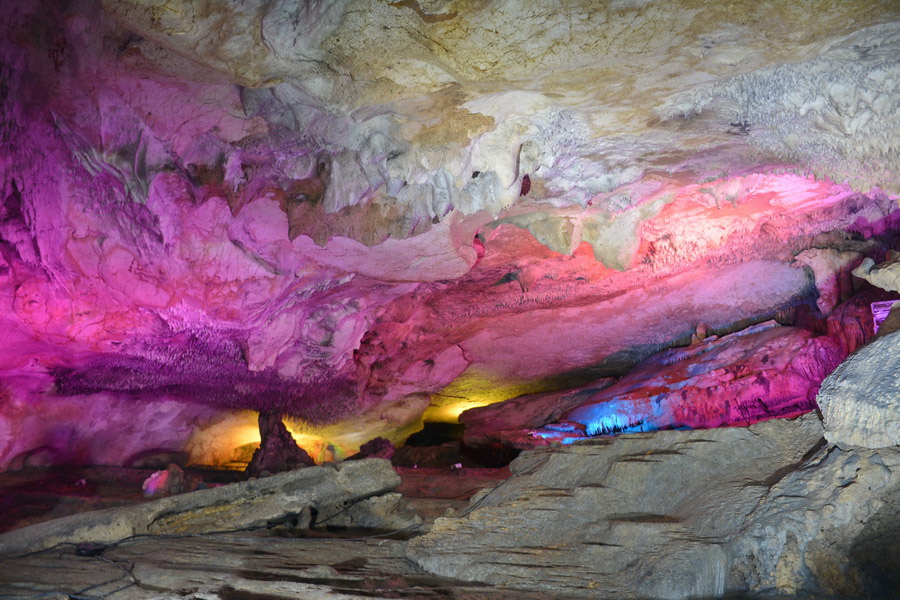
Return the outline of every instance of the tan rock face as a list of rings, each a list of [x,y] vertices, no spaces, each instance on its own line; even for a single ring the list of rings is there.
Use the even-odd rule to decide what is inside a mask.
[[[897,108],[893,98],[897,66],[889,59],[897,42],[895,5],[884,0],[821,7],[794,3],[683,1],[674,6],[655,2],[573,3],[561,8],[544,3],[498,2],[396,3],[357,1],[296,3],[260,0],[218,7],[190,1],[167,0],[155,2],[106,2],[103,7],[116,21],[166,49],[142,54],[164,66],[183,56],[243,86],[272,88],[277,100],[302,128],[336,110],[356,111],[353,124],[330,124],[318,132],[319,143],[344,145],[365,155],[366,149],[346,137],[364,139],[376,131],[405,155],[385,165],[388,176],[424,186],[438,168],[446,169],[461,189],[472,170],[498,173],[502,196],[515,197],[514,182],[524,174],[538,172],[546,182],[542,197],[581,204],[655,169],[689,168],[699,177],[787,158],[805,163],[830,144],[831,164],[823,160],[811,167],[852,177],[889,186],[897,166],[891,132]],[[698,163],[696,152],[716,147],[740,163],[708,156]],[[520,161],[523,143],[536,149],[530,160]],[[394,124],[375,124],[374,115],[392,114]],[[857,159],[845,155],[845,144],[855,144]],[[774,131],[778,127],[789,130],[789,139]]]

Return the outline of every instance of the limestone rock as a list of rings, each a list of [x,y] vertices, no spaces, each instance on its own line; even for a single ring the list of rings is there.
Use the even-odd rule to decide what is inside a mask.
[[[315,464],[315,462],[303,448],[299,447],[283,422],[281,415],[260,412],[258,419],[261,438],[260,446],[254,453],[246,470],[248,476],[257,477],[264,473],[273,474]]]
[[[424,574],[404,557],[405,541],[380,537],[277,537],[268,532],[261,531],[233,535],[168,538],[153,537],[139,538],[105,551],[100,560],[79,556],[70,548],[24,557],[4,557],[0,578],[0,593],[8,597],[34,598],[105,597],[121,600],[231,600],[238,598],[261,600],[368,600],[388,598],[466,600],[567,600],[564,596],[525,593],[488,587]],[[133,583],[124,573],[122,565],[127,565],[134,578]]]
[[[344,529],[365,529],[395,531],[400,530],[410,530],[422,524],[422,519],[410,509],[402,495],[398,493],[388,493],[357,501],[345,506],[337,506],[321,508],[315,522],[315,527],[322,527]]]
[[[142,488],[145,496],[150,497],[160,497],[176,495],[195,490],[199,482],[199,478],[188,476],[178,465],[173,463],[164,470],[157,471],[151,474],[143,483]]]
[[[806,455],[821,442],[822,426],[814,414],[794,420],[772,420],[746,428],[641,433],[580,442],[567,446],[526,451],[511,465],[513,476],[495,489],[474,497],[465,517],[437,519],[431,532],[409,541],[409,558],[432,573],[524,589],[560,591],[573,596],[680,598],[721,595],[725,590],[729,556],[723,544],[736,537],[747,517],[783,474],[802,463]]]
[[[851,298],[840,305],[827,317],[826,323],[827,335],[842,346],[845,355],[851,354],[872,338],[873,330],[873,315],[871,309],[871,303],[887,299],[885,292],[873,288],[856,294]]]
[[[609,377],[592,383],[588,386],[566,392],[554,392],[519,396],[502,402],[467,410],[460,415],[459,420],[465,426],[464,439],[465,444],[471,447],[486,446],[499,443],[521,449],[532,448],[546,443],[541,438],[530,435],[530,431],[560,419],[562,415],[583,403],[593,395],[613,382]]]
[[[269,477],[170,497],[144,504],[78,514],[16,530],[0,535],[0,554],[13,554],[45,549],[61,543],[112,543],[138,534],[186,534],[259,527],[282,522],[311,508],[329,509],[389,492],[399,485],[400,479],[387,460],[370,459],[291,471]]]
[[[861,253],[849,251],[843,252],[829,248],[811,248],[800,253],[794,258],[800,263],[808,266],[813,272],[819,295],[816,303],[823,315],[829,315],[842,300],[847,300],[852,292],[851,269],[859,264],[863,258]]]
[[[773,417],[795,416],[815,409],[814,398],[820,383],[845,355],[838,344],[824,336],[816,337],[807,330],[778,326],[772,321],[720,338],[709,337],[700,344],[665,351],[648,359],[615,384],[593,395],[580,405],[562,416],[563,421],[583,425],[588,435],[682,427],[701,428],[728,425],[745,425]],[[549,440],[577,436],[578,432],[568,427],[545,427],[534,433]]]
[[[824,381],[816,399],[823,416],[825,427],[825,435],[828,441],[843,448],[858,446],[868,448],[879,448],[900,445],[900,356],[900,332],[894,332],[871,342],[858,350],[839,366]]]
[[[730,573],[727,578],[727,587],[785,594],[806,593],[818,598],[822,596],[880,598],[894,597],[900,586],[900,457],[898,449],[844,451],[822,448],[803,467],[792,472],[771,487],[762,502],[749,516],[745,532],[726,549],[732,557]]]
[[[388,439],[381,437],[376,437],[361,445],[358,453],[348,458],[347,460],[359,460],[367,458],[378,458],[391,459],[395,452],[395,446]]]

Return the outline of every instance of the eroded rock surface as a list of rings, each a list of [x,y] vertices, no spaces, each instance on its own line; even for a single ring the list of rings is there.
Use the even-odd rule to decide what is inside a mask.
[[[766,418],[795,416],[815,409],[815,395],[821,382],[844,356],[841,346],[826,336],[816,336],[807,330],[780,326],[770,321],[721,338],[711,337],[691,346],[665,351],[647,360],[615,384],[594,394],[575,408],[562,415],[562,421],[580,424],[587,435],[681,427],[702,428],[749,424]],[[535,433],[549,439],[578,435],[578,431],[554,433],[552,427]]]
[[[862,278],[876,286],[888,291],[900,292],[900,253],[892,252],[888,260],[880,264],[876,265],[872,258],[865,258],[860,265],[852,271],[853,275]]]
[[[269,475],[281,472],[314,465],[314,461],[304,449],[299,447],[283,422],[280,414],[274,414],[260,413],[258,418],[261,440],[259,448],[255,450],[247,467],[246,472],[248,476],[257,477],[264,473]]]
[[[505,590],[429,575],[406,560],[403,541],[381,538],[316,538],[274,537],[269,531],[240,534],[169,539],[163,538],[140,538],[107,550],[102,557],[92,559],[79,556],[69,549],[17,558],[0,558],[0,592],[6,597],[27,599],[45,595],[77,595],[88,587],[92,594],[135,600],[228,600],[237,597],[266,598],[272,600],[368,600],[401,597],[410,600],[432,600],[436,597],[457,600],[567,600],[561,596]],[[132,577],[119,566],[130,566]]]
[[[45,549],[61,543],[113,543],[139,534],[188,534],[261,527],[280,522],[305,518],[306,523],[300,523],[301,528],[309,524],[311,508],[324,514],[335,514],[355,502],[390,492],[399,485],[400,479],[388,462],[379,458],[297,470],[269,477],[173,496],[149,503],[78,514],[12,531],[0,536],[0,554],[16,554]]]
[[[564,591],[574,596],[607,595],[615,597],[679,598],[720,595],[725,589],[728,556],[720,545],[738,532],[743,521],[767,491],[771,477],[780,470],[796,465],[821,441],[821,425],[813,415],[795,421],[775,420],[744,428],[630,434],[611,439],[595,439],[567,446],[526,451],[512,465],[513,476],[505,483],[472,501],[471,511],[466,517],[437,519],[431,532],[410,542],[409,555],[415,562],[434,573],[520,588]]]
[[[726,587],[787,594],[807,593],[816,596],[887,598],[894,596],[900,587],[900,550],[896,541],[900,538],[900,451],[896,447],[877,450],[844,451],[833,448],[822,448],[804,464],[773,484],[759,505],[747,518],[742,534],[726,548],[732,559]]]
[[[855,352],[825,379],[816,399],[823,416],[825,427],[825,435],[829,442],[844,448],[852,447],[877,448],[900,446],[900,332],[894,332],[872,341]]]
[[[459,420],[465,426],[464,441],[468,446],[476,447],[500,444],[522,449],[542,445],[541,438],[530,435],[533,430],[560,419],[564,414],[585,402],[600,390],[612,384],[614,380],[609,378],[599,380],[584,388],[565,392],[554,392],[521,396],[483,407],[470,409],[462,413]]]
[[[898,525],[895,512],[898,477],[898,451],[851,453],[826,448],[818,418],[811,414],[792,420],[771,420],[745,428],[627,434],[613,439],[593,439],[566,446],[526,451],[512,465],[513,477],[492,490],[475,497],[463,517],[438,519],[429,534],[409,541],[409,558],[433,573],[525,589],[563,592],[572,596],[638,598],[681,598],[722,595],[727,589],[794,592],[799,591],[858,594],[877,589],[895,559],[874,557],[875,549],[885,546]]]
[[[212,423],[223,423],[242,410],[287,413],[317,430],[304,448],[319,461],[350,455],[376,435],[398,444],[418,426],[430,396],[445,393],[449,421],[465,409],[520,395],[586,385],[585,368],[618,373],[693,332],[700,321],[719,331],[767,318],[810,297],[812,276],[790,266],[797,254],[812,248],[881,258],[900,219],[896,196],[898,11],[891,0],[868,0],[819,8],[788,2],[692,0],[673,12],[653,2],[573,3],[548,10],[545,3],[400,2],[247,0],[241,3],[0,0],[0,71],[5,85],[0,104],[0,299],[0,435],[0,465],[116,462],[147,451],[181,451]],[[251,440],[230,431],[190,457],[222,463]],[[181,414],[161,428],[159,412],[145,407],[163,401]]]

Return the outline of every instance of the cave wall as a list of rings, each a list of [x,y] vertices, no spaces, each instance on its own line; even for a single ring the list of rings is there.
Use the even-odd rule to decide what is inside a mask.
[[[227,461],[255,410],[285,412],[321,459],[344,457],[378,434],[400,443],[423,419],[454,421],[462,410],[526,393],[576,386],[626,369],[658,350],[687,340],[699,325],[722,333],[777,316],[790,320],[799,307],[826,315],[834,304],[822,301],[846,265],[808,257],[813,248],[882,260],[897,232],[898,19],[892,2],[831,3],[826,9],[790,4],[683,2],[674,10],[653,2],[588,3],[553,12],[541,3],[405,2],[290,2],[262,0],[218,7],[199,2],[14,2],[2,2],[0,212],[0,469],[47,462],[121,463],[147,450],[189,451],[195,461]]]

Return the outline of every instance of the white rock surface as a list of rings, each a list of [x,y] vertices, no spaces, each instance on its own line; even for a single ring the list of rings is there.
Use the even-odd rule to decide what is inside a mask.
[[[811,248],[798,254],[795,259],[798,263],[808,266],[813,272],[818,293],[817,305],[823,315],[829,315],[840,302],[849,298],[853,290],[850,270],[861,262],[863,258],[862,253],[850,251],[843,252],[830,248]]]
[[[900,332],[895,332],[877,339],[861,348],[840,365],[824,381],[816,398],[824,419],[826,440],[843,448],[855,447],[880,448],[900,445]]]

